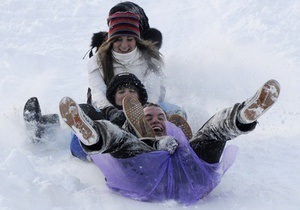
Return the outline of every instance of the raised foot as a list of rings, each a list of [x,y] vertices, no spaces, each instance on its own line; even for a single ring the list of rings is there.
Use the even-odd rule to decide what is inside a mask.
[[[64,97],[60,102],[59,107],[60,113],[62,118],[67,125],[73,130],[75,134],[84,145],[91,145],[95,144],[98,140],[98,135],[94,128],[93,127],[93,121],[86,116],[75,101],[72,99],[68,97]]]
[[[256,93],[253,97],[245,101],[243,107],[240,111],[238,117],[239,122],[244,124],[248,124],[253,122],[255,121],[261,116],[269,109],[272,107],[277,100],[279,96],[280,90],[280,85],[276,80],[270,79],[272,80],[267,81]]]

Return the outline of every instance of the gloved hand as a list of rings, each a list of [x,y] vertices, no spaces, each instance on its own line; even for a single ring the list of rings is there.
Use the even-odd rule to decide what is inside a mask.
[[[156,147],[157,150],[165,150],[169,152],[171,154],[173,154],[176,150],[179,144],[175,138],[171,136],[162,136],[164,137],[159,137],[157,138]]]
[[[111,122],[119,126],[120,127],[122,127],[126,120],[126,117],[123,111],[111,106],[112,107],[108,107],[103,110],[103,111],[110,122]]]
[[[80,108],[82,109],[85,114],[93,120],[100,120],[104,119],[104,116],[102,112],[98,112],[91,104],[79,104]]]

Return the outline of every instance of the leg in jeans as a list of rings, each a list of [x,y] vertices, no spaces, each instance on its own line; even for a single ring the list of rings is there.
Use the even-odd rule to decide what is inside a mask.
[[[104,153],[109,153],[115,157],[119,158],[123,158],[132,157],[140,154],[146,152],[154,151],[155,149],[149,146],[145,143],[132,134],[120,128],[116,125],[106,120],[101,120],[95,121],[91,119],[85,113],[76,102],[72,99],[68,97],[64,97],[60,102],[59,109],[60,107],[60,113],[64,122],[71,128],[80,141],[82,147],[87,154]]]
[[[241,124],[237,122],[237,114],[240,109],[241,104],[235,104],[233,107],[227,108],[217,113],[206,122],[197,132],[194,137],[190,140],[190,144],[193,149],[198,156],[203,160],[209,163],[218,163],[222,154],[224,148],[226,144],[226,141],[231,140],[238,136],[242,134],[248,133],[254,129],[257,123],[256,121],[250,124]]]
[[[100,121],[95,121],[94,128],[97,132],[99,136],[99,140],[96,144],[88,146],[83,144],[81,144],[84,149],[87,153],[93,154],[98,153],[110,153],[113,157],[118,158],[124,158],[133,157],[140,154],[147,152],[154,151],[155,149],[149,146],[145,143],[132,134],[120,128],[116,125],[106,120],[98,120]]]
[[[242,134],[248,133],[254,129],[257,123],[257,119],[264,114],[267,110],[271,108],[277,100],[280,92],[280,84],[276,80],[272,79],[266,82],[255,94],[254,96],[248,99],[241,104],[235,104],[233,107],[225,109],[215,115],[197,132],[194,138],[190,141],[193,148],[199,157],[206,161],[210,163],[215,163],[219,162],[221,155],[227,141],[233,139],[238,136]]]

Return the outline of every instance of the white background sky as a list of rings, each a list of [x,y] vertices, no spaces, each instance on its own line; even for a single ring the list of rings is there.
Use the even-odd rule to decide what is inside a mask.
[[[259,120],[259,124],[254,132],[237,138],[227,143],[236,145],[240,148],[236,161],[226,174],[221,183],[214,191],[188,209],[298,209],[300,193],[299,167],[300,147],[299,141],[300,103],[299,85],[300,47],[300,2],[295,0],[268,0],[264,1],[214,0],[164,0],[159,2],[140,0],[135,2],[143,7],[149,17],[151,26],[162,31],[164,39],[161,50],[165,59],[168,91],[167,96],[169,101],[183,106],[188,114],[188,120],[195,132],[215,112],[251,97],[262,84],[269,79],[274,78],[280,82],[282,90],[278,103]],[[125,209],[184,209],[188,208],[171,201],[160,203],[144,203],[125,198],[111,191],[106,187],[103,175],[93,163],[84,163],[71,156],[69,150],[70,132],[64,123],[56,134],[47,138],[40,144],[31,144],[26,136],[22,115],[23,107],[28,98],[35,96],[39,99],[43,114],[58,113],[58,103],[62,97],[69,96],[80,103],[86,101],[86,90],[88,85],[86,66],[87,59],[81,60],[89,46],[92,34],[101,30],[107,30],[106,20],[109,9],[120,1],[112,0],[73,1],[63,0],[42,1],[34,0],[3,0],[0,4],[1,15],[0,20],[0,93],[1,97],[0,108],[0,209]]]

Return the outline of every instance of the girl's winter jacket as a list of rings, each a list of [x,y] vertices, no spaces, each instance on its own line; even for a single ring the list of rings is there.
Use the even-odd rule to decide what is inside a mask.
[[[144,85],[147,91],[148,95],[148,102],[158,103],[164,99],[164,85],[163,77],[162,73],[157,73],[153,69],[149,69],[147,61],[143,56],[139,50],[136,48],[131,53],[123,54],[117,53],[113,51],[114,63],[113,62],[114,72],[115,75],[120,73],[127,72],[134,74]],[[92,102],[94,106],[100,109],[104,109],[104,108],[113,105],[106,99],[106,91],[107,87],[104,81],[103,77],[103,73],[102,66],[99,59],[97,54],[90,59],[88,66],[88,73],[89,87],[91,88],[92,98]],[[157,69],[161,72],[161,67],[158,62],[154,61],[152,62],[157,63]]]

